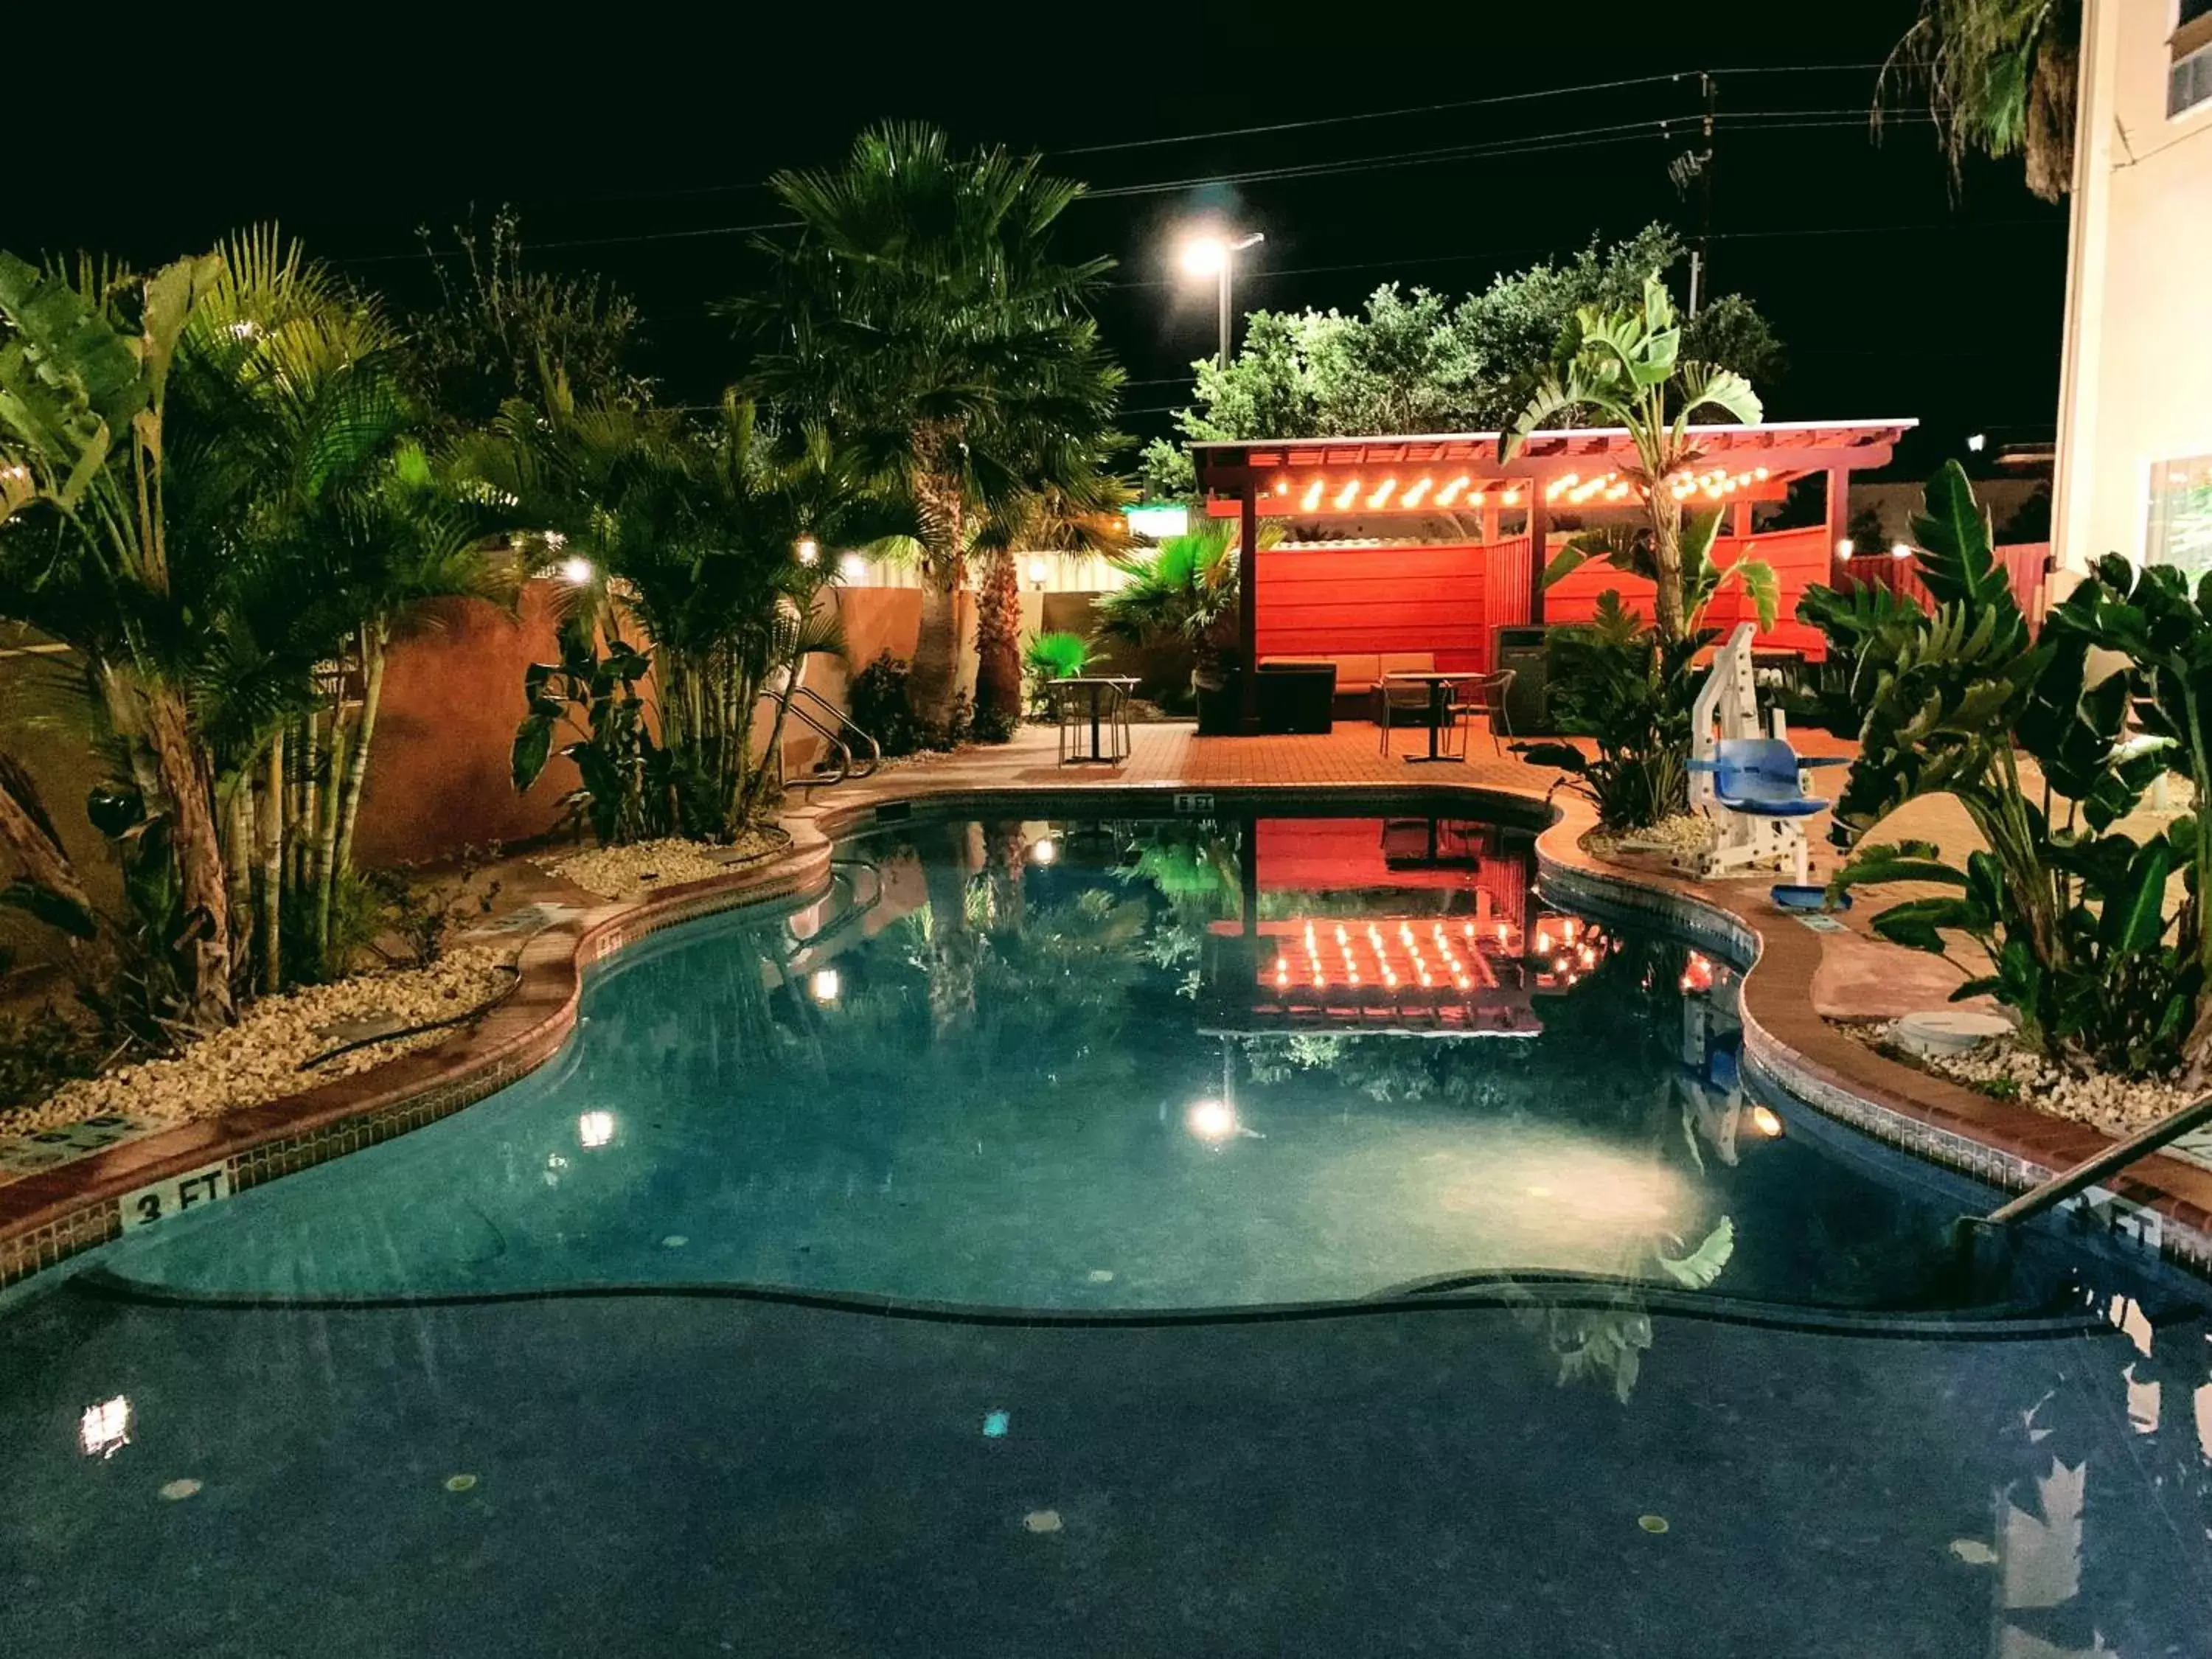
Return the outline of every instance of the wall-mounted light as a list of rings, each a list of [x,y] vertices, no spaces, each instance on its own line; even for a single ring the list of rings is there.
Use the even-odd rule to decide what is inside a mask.
[[[1043,556],[1032,556],[1027,562],[1026,569],[1029,580],[1036,591],[1041,592],[1044,589],[1049,568],[1048,562]]]
[[[796,544],[796,553],[799,562],[803,565],[811,567],[819,562],[820,551],[818,544],[813,538],[801,538]]]
[[[1839,538],[1835,544],[1835,555],[1839,558],[1847,560],[1854,556],[1856,547],[1852,538],[1847,537]]]
[[[595,569],[592,561],[580,556],[573,556],[562,561],[559,568],[562,579],[572,586],[580,586],[590,584],[594,578]]]
[[[1911,557],[1911,549],[1905,544],[1899,542],[1893,544],[1889,555],[1895,560],[1904,560]]]

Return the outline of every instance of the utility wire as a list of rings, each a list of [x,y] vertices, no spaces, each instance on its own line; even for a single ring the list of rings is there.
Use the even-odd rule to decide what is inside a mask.
[[[1212,185],[1285,182],[1465,161],[1547,153],[1674,137],[1672,129],[1695,124],[1699,117],[1655,117],[1599,127],[1571,128],[1462,145],[1391,152],[1336,161],[1259,168],[1092,189],[1078,198],[1078,203],[1163,194]],[[799,221],[782,220],[531,242],[533,251],[555,251],[711,238],[799,228]],[[1728,112],[1719,118],[1725,128],[1738,125],[1752,131],[1811,131],[1862,125],[1864,117],[1859,111],[1778,111]],[[366,265],[435,258],[429,249],[405,252],[351,256],[332,261],[339,264]],[[1901,114],[1901,122],[1925,122],[1932,117]]]

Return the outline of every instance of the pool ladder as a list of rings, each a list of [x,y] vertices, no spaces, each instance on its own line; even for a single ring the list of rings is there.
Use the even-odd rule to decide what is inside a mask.
[[[834,760],[833,768],[797,780],[798,787],[805,788],[831,786],[852,778],[865,778],[875,773],[882,759],[881,744],[834,703],[810,688],[801,685],[792,688],[786,711],[828,743]],[[783,745],[779,742],[776,757],[779,785],[790,787],[784,773]],[[855,744],[866,750],[865,755],[856,753]]]
[[[2030,1218],[2063,1203],[2212,1119],[2212,1094],[2207,1094],[2014,1199],[1987,1215],[1965,1218],[1972,1226],[2005,1227]]]

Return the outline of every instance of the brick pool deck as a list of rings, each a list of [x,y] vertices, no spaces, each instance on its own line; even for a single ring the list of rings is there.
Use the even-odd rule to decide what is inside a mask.
[[[1535,811],[1557,780],[1472,734],[1464,763],[1413,766],[1425,734],[1401,731],[1385,755],[1372,726],[1350,724],[1327,736],[1201,739],[1188,724],[1137,726],[1127,760],[1115,766],[1060,766],[1051,730],[1029,727],[1005,747],[916,758],[792,807],[784,821],[794,837],[788,853],[727,877],[581,911],[544,927],[523,946],[518,990],[480,1021],[445,1042],[300,1095],[154,1133],[0,1185],[0,1286],[13,1283],[120,1234],[133,1195],[182,1179],[215,1179],[232,1193],[416,1128],[484,1097],[546,1061],[570,1034],[584,968],[657,930],[741,903],[816,892],[828,883],[830,840],[884,804],[935,798],[1106,795],[1122,791],[1305,794],[1390,791],[1514,798]],[[1952,981],[1940,963],[1872,941],[1863,932],[1813,933],[1765,901],[1771,874],[1710,884],[1596,862],[1577,843],[1592,820],[1579,799],[1559,793],[1559,819],[1538,842],[1540,878],[1559,896],[1638,911],[1757,962],[1743,982],[1746,1060],[1803,1103],[1877,1137],[2005,1188],[2023,1188],[2110,1146],[2102,1133],[1969,1091],[1875,1054],[1822,1017],[1899,1012],[1939,1003]],[[2127,1204],[2157,1212],[2165,1253],[2212,1273],[2212,1168],[2163,1153],[2142,1161],[2111,1186]],[[1940,816],[1897,830],[1950,839]],[[1808,733],[1804,750],[1834,749]]]

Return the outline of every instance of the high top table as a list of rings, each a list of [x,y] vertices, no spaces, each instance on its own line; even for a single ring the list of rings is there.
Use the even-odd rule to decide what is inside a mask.
[[[1052,701],[1061,741],[1060,763],[1118,763],[1127,756],[1127,698],[1139,682],[1132,676],[1070,676],[1048,683],[1048,693]],[[1073,753],[1068,752],[1069,711],[1078,692],[1087,698],[1089,753],[1083,752],[1079,740]],[[1102,746],[1102,725],[1114,734],[1113,753],[1107,753]],[[1114,695],[1111,705],[1102,709],[1109,691]]]

